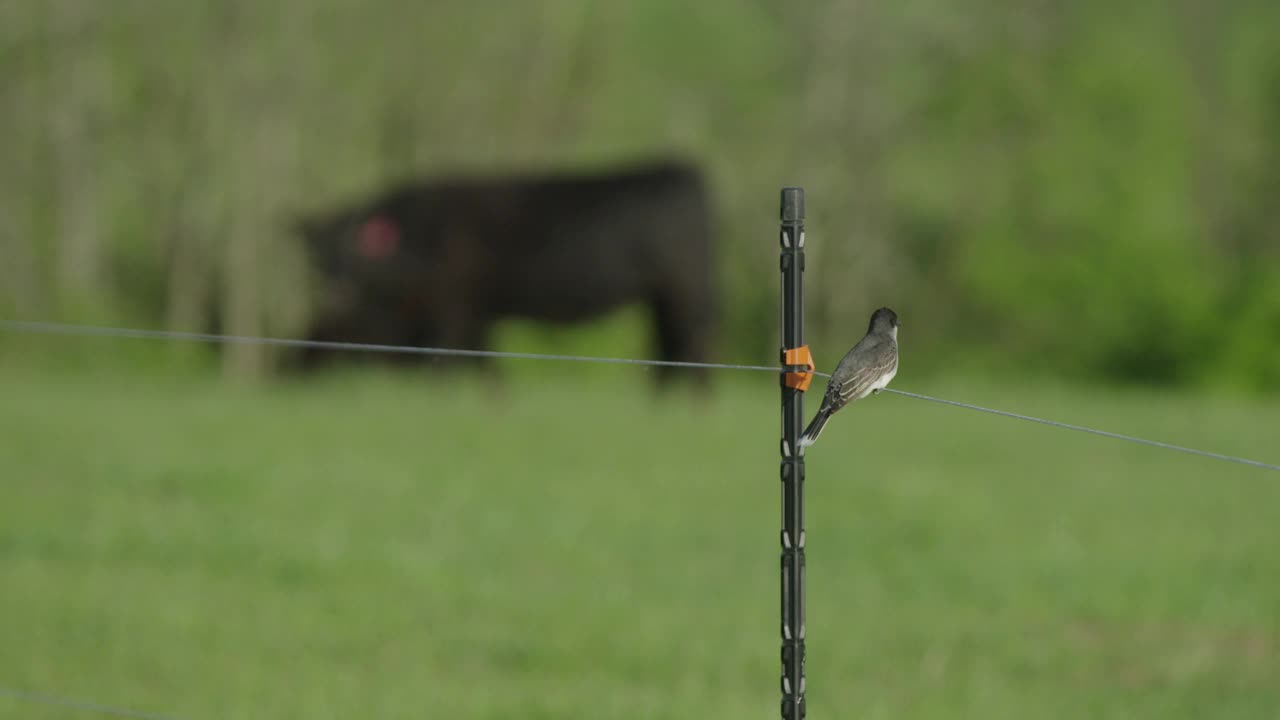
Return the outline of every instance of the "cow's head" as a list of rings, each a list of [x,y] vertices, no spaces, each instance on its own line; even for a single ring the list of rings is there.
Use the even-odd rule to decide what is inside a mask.
[[[366,322],[367,308],[398,294],[398,289],[403,283],[400,256],[403,250],[403,233],[399,224],[387,214],[359,210],[300,219],[295,226],[312,271],[311,294],[312,308],[319,321],[332,324]]]
[[[397,221],[383,213],[349,212],[322,218],[305,218],[298,222],[296,229],[302,238],[306,253],[314,268],[329,277],[341,277],[376,272],[379,266],[394,260],[402,249],[402,231]]]

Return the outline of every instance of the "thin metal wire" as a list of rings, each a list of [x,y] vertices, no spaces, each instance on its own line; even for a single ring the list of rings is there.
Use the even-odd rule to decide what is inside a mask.
[[[48,334],[78,335],[142,339],[162,339],[223,344],[241,344],[351,351],[465,357],[501,358],[670,367],[763,371],[777,374],[782,372],[777,366],[766,366],[569,355],[425,347],[277,338],[92,326],[45,322],[0,320],[0,330]]]
[[[103,715],[138,720],[177,720],[174,716],[170,716],[147,713],[76,699],[0,687],[0,696],[31,703],[62,707]]]
[[[910,392],[887,388],[883,391],[913,398],[1016,419],[1047,425],[1054,427],[1097,435],[1114,439],[1156,447],[1275,471],[1280,471],[1280,465],[1274,465],[1244,458],[1215,453],[1096,429],[979,406],[961,402],[933,397]]]
[[[634,365],[739,370],[768,372],[776,375],[784,370],[774,366],[710,363],[478,350],[320,341],[278,338],[93,326],[49,322],[0,320],[0,331],[145,339],[161,339],[210,343],[246,344],[353,351],[465,357],[482,357]],[[887,392],[912,398],[1115,439],[1280,472],[1280,466],[1244,458],[1222,454],[1004,411],[905,391],[885,388]],[[814,372],[818,377],[830,378],[828,373]]]

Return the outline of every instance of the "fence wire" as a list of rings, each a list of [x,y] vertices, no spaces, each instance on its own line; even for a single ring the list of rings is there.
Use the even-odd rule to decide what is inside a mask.
[[[1280,466],[1244,458],[1205,451],[1178,445],[1105,431],[991,408],[904,391],[887,388],[883,391],[908,397],[1035,423],[1068,430],[1092,434],[1128,442],[1181,452],[1218,460],[1242,464],[1280,472]]]
[[[0,697],[5,697],[28,703],[59,707],[106,716],[139,720],[179,720],[172,716],[153,714],[78,699],[0,687]]]
[[[776,366],[691,362],[625,358],[425,347],[294,339],[81,325],[55,322],[0,320],[0,330],[11,332],[182,341],[218,344],[242,344],[374,353],[391,353],[439,356],[495,358],[627,365],[769,372],[776,375],[784,371]],[[886,388],[885,392],[916,399],[1118,440],[1279,472],[1279,465],[1152,440],[940,398],[899,390]],[[815,372],[818,377],[830,378],[829,373]]]
[[[780,372],[778,366],[765,366],[568,355],[376,344],[232,335],[92,326],[45,322],[21,321],[0,321],[0,329],[18,332],[141,339],[160,339],[220,344],[239,344],[376,353],[458,357],[497,358],[687,368],[696,368]]]

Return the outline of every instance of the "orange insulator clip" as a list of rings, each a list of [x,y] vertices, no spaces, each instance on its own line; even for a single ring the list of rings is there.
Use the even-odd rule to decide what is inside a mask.
[[[791,349],[785,349],[783,353],[783,363],[787,370],[784,376],[784,382],[787,387],[793,388],[802,392],[807,391],[813,379],[815,367],[809,347],[805,345],[800,347]],[[808,368],[802,370],[793,368]]]

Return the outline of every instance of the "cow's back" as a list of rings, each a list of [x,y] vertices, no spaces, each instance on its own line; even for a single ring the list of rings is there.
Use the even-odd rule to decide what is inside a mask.
[[[592,316],[629,302],[647,299],[674,284],[695,285],[708,282],[710,271],[710,209],[704,181],[696,168],[683,163],[660,163],[611,174],[531,176],[502,181],[462,182],[430,189],[440,213],[434,224],[440,241],[448,244],[451,272],[468,275],[473,302],[484,304],[490,312],[566,321]]]

